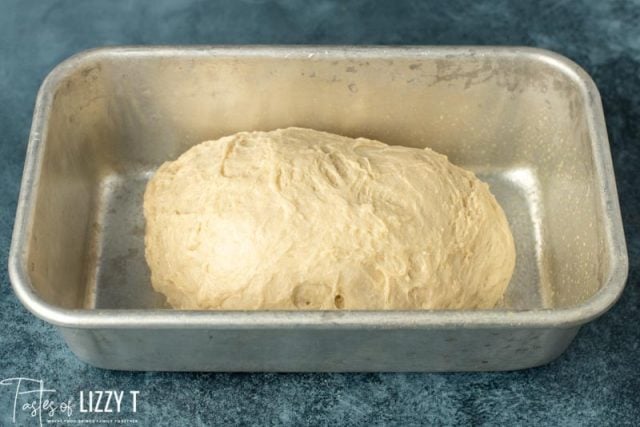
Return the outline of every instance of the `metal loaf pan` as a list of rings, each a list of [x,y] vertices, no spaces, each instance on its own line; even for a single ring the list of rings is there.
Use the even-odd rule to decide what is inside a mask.
[[[45,79],[37,99],[11,249],[9,271],[16,295],[31,312],[58,327],[72,351],[81,359],[99,367],[126,370],[283,371],[426,371],[511,370],[544,364],[563,353],[582,325],[605,312],[621,294],[627,274],[627,257],[605,125],[598,92],[589,76],[574,63],[554,53],[530,48],[456,47],[202,47],[106,48],[81,53],[62,63]],[[410,146],[429,146],[486,180],[504,208],[514,232],[518,254],[516,270],[502,307],[484,311],[178,311],[165,308],[163,298],[152,290],[144,257],[141,198],[147,179],[162,162],[174,158],[194,144],[243,130],[267,130],[290,126],[300,126]]]

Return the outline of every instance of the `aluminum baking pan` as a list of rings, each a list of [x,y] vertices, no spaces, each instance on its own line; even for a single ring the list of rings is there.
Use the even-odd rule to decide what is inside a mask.
[[[424,371],[509,370],[541,365],[562,354],[582,325],[605,312],[621,294],[627,274],[627,257],[605,125],[598,91],[589,76],[569,59],[544,50],[514,47],[244,47],[131,47],[98,49],[78,54],[52,70],[40,89],[34,114],[9,261],[9,272],[16,295],[31,312],[59,328],[72,351],[83,361],[105,368],[128,370],[275,371]],[[503,304],[493,310],[405,311],[183,311],[166,309],[163,298],[152,290],[144,257],[142,195],[147,179],[162,162],[174,158],[196,143],[242,130],[267,130],[290,126],[302,126],[355,137],[362,136],[408,146],[430,146],[487,181],[506,212],[516,240],[517,266]]]

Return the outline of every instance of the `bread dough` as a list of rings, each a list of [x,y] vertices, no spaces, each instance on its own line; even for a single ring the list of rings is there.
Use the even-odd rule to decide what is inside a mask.
[[[471,173],[450,163],[445,156],[431,150],[394,146],[362,138],[355,139],[308,129],[290,128],[268,132],[244,132],[194,146],[174,161],[163,164],[148,183],[144,198],[144,215],[146,220],[145,251],[154,289],[164,294],[173,308],[188,309],[436,309],[491,308],[502,298],[515,266],[515,247],[506,217],[487,186]]]

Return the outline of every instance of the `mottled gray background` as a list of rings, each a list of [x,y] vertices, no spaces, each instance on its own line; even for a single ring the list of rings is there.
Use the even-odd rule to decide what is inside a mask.
[[[638,308],[640,300],[638,286],[640,179],[636,169],[640,163],[640,1],[422,1],[182,1],[0,1],[0,265],[0,379],[20,375],[42,378],[62,395],[76,395],[80,389],[141,389],[140,425],[285,424],[445,424],[618,425],[640,423],[640,380]],[[524,45],[549,48],[576,60],[594,77],[603,99],[624,217],[631,266],[628,287],[618,304],[606,315],[583,329],[566,354],[548,366],[519,372],[484,374],[196,374],[108,372],[96,369],[75,360],[53,328],[32,316],[18,303],[9,286],[6,265],[20,179],[36,91],[44,76],[61,60],[81,50],[99,46],[125,44],[223,44],[227,43],[425,44]],[[10,425],[11,394],[0,386],[0,425]]]

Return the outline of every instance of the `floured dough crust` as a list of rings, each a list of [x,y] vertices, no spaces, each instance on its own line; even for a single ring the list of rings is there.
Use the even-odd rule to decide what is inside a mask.
[[[388,145],[363,138],[354,139],[308,129],[290,128],[268,132],[244,132],[194,146],[174,161],[163,164],[148,183],[144,197],[144,215],[146,220],[145,249],[154,289],[164,294],[172,307],[184,309],[437,309],[492,308],[500,300],[514,271],[515,247],[506,217],[487,186],[470,172],[451,164],[446,157],[431,150]]]

